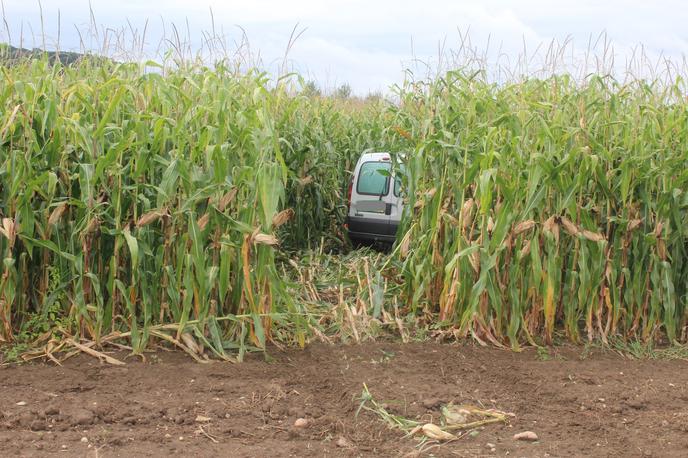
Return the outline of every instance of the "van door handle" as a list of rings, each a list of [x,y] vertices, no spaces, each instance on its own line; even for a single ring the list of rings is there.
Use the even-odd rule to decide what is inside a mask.
[[[391,215],[392,205],[391,203],[386,203],[385,210],[385,215]]]

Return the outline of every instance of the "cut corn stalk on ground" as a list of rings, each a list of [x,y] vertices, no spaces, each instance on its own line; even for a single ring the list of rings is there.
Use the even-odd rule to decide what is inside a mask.
[[[376,414],[392,428],[400,429],[406,433],[406,438],[420,434],[428,439],[440,441],[448,441],[458,439],[456,432],[470,430],[494,423],[506,423],[510,417],[514,417],[514,414],[491,409],[489,410],[481,409],[471,406],[455,406],[450,404],[442,407],[441,424],[427,423],[409,419],[388,412],[386,408],[374,399],[366,384],[364,384],[359,406],[356,415],[363,409]]]

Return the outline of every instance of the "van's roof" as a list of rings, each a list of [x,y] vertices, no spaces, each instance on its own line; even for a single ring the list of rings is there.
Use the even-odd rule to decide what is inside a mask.
[[[370,152],[362,154],[360,160],[363,161],[374,161],[391,160],[391,153],[387,152]],[[403,159],[403,155],[397,154],[397,159]]]

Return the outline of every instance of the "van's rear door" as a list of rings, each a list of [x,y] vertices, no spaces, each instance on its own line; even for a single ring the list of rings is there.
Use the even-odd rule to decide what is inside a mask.
[[[367,161],[361,163],[354,176],[355,181],[352,188],[351,206],[349,216],[349,228],[350,232],[385,235],[389,234],[390,207],[386,198],[390,193],[390,179],[391,163],[383,161]]]

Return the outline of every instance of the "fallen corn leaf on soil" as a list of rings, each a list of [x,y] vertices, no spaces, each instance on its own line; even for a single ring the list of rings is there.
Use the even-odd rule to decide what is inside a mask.
[[[302,351],[271,351],[269,362],[260,354],[241,364],[222,363],[198,364],[182,353],[161,351],[148,354],[146,363],[130,356],[125,367],[110,366],[86,355],[67,360],[62,368],[42,363],[0,368],[0,455],[5,456],[252,456],[616,456],[686,456],[688,445],[688,363],[682,360],[632,360],[609,351],[586,352],[582,347],[560,347],[544,356],[531,348],[519,353],[470,345],[374,343],[348,346],[315,344]],[[490,424],[448,443],[424,442],[391,428],[374,413],[363,409],[356,417],[364,382],[377,403],[384,403],[389,413],[423,421],[438,421],[441,407],[448,403],[477,405],[515,414],[507,424]],[[512,436],[522,431],[533,431],[538,437],[538,442],[517,442]],[[299,417],[307,420],[305,428],[293,425]]]

